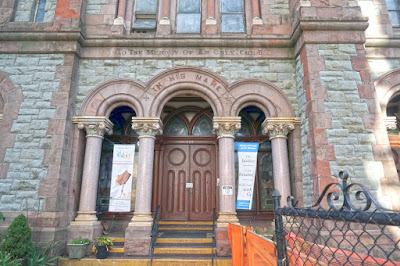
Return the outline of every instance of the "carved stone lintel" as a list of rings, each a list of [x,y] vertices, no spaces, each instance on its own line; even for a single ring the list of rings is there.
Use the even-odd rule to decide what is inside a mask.
[[[241,126],[241,117],[214,117],[213,122],[213,130],[218,136],[218,138],[234,138],[236,133],[240,130]]]
[[[387,130],[393,130],[397,128],[397,120],[395,116],[389,116],[385,118],[384,117],[384,122]]]
[[[132,129],[138,133],[139,137],[139,138],[146,137],[150,137],[155,138],[155,135],[160,134],[162,134],[162,126],[163,126],[162,122],[159,118],[145,117],[133,117],[132,120]]]
[[[113,124],[108,118],[101,116],[77,116],[73,117],[73,123],[76,124],[79,129],[85,129],[87,139],[89,137],[96,137],[104,139],[103,138],[106,133],[110,135],[113,133]]]
[[[271,140],[275,138],[287,138],[288,133],[294,129],[295,125],[295,124],[299,124],[300,121],[299,118],[291,117],[273,117],[271,118],[266,118],[262,125],[263,130],[263,134],[267,135],[268,133],[270,140]]]

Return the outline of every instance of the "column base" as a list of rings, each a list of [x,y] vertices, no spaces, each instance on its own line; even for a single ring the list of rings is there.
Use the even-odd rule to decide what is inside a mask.
[[[229,222],[230,223],[232,224],[236,224],[240,225],[239,221],[237,217],[237,213],[236,212],[230,213],[224,212],[220,212],[217,221],[217,227],[228,227]]]
[[[220,256],[231,256],[232,254],[231,246],[230,243],[228,235],[228,227],[217,227],[215,232],[216,234],[216,247],[217,255]]]
[[[145,226],[145,227],[149,226],[151,227],[153,222],[152,213],[139,213],[135,212],[133,217],[131,221],[128,226],[138,227],[142,227]]]
[[[141,255],[148,255],[150,246],[152,226],[133,226],[129,225],[125,231],[125,235],[124,254],[128,256]]]
[[[78,211],[78,214],[74,221],[73,221],[69,224],[72,226],[94,226],[101,225],[100,221],[98,220],[96,216],[96,212],[92,211],[88,212],[80,211]]]

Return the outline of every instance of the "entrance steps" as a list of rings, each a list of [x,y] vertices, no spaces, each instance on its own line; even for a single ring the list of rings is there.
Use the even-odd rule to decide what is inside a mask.
[[[159,221],[159,234],[154,251],[153,261],[152,265],[156,266],[163,265],[183,266],[187,265],[200,266],[211,266],[212,246],[212,222],[196,221],[183,222],[179,221]],[[150,265],[150,262],[146,256],[137,257],[131,256],[124,256],[124,243],[125,239],[120,237],[116,238],[109,237],[113,240],[114,244],[110,250],[110,254],[108,259],[96,259],[94,255],[78,260],[72,260],[65,258],[59,259],[58,265],[65,266],[80,266],[103,265],[107,266],[116,265]],[[214,265],[223,266],[231,266],[231,257],[214,257]]]

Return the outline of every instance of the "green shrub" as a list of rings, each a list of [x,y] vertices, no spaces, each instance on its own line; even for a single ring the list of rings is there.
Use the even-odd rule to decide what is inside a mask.
[[[21,266],[22,264],[22,259],[13,258],[10,254],[6,252],[0,251],[0,266]]]
[[[50,243],[48,246],[43,249],[40,249],[36,243],[35,247],[32,252],[29,256],[27,263],[28,266],[41,266],[56,265],[57,261],[59,257],[52,257],[52,252],[54,248],[57,245],[54,243]]]
[[[33,243],[31,239],[32,233],[25,216],[21,214],[15,218],[8,228],[5,232],[5,238],[2,244],[1,249],[3,252],[8,253],[14,258],[19,258],[25,261],[32,252],[33,250]]]

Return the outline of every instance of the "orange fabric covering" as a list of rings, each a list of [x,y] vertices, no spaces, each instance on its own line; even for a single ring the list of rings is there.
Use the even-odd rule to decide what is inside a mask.
[[[232,266],[247,266],[249,265],[254,266],[261,266],[276,265],[276,257],[274,253],[274,243],[267,239],[252,232],[246,227],[229,224],[228,228],[228,232],[229,240],[231,245],[232,253]]]
[[[336,265],[338,266],[350,264],[350,265],[371,266],[385,265],[390,266],[400,266],[399,262],[392,263],[392,262],[382,259],[369,256],[362,255],[344,250],[316,244],[305,240],[296,236],[294,233],[290,233],[286,236],[288,247],[288,258],[290,265],[302,266],[321,265]]]

